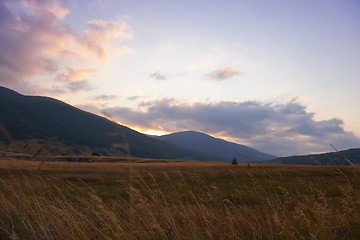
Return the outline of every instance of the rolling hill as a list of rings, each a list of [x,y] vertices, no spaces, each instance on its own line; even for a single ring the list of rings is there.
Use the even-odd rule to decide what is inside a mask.
[[[181,147],[199,151],[205,152],[209,154],[216,155],[222,158],[227,161],[229,161],[235,157],[240,162],[257,162],[276,158],[276,156],[264,153],[252,148],[242,145],[231,142],[226,141],[222,139],[212,137],[212,136],[200,132],[192,131],[186,131],[184,132],[179,132],[161,136],[158,139]]]
[[[310,165],[340,165],[344,166],[349,165],[360,165],[360,148],[354,148],[356,149],[342,150],[344,151],[326,153],[320,154],[315,154],[299,156],[282,157],[271,160],[265,163],[287,164]]]
[[[105,118],[79,109],[58,100],[49,97],[29,96],[22,95],[12,90],[0,86],[0,142],[7,144],[18,141],[27,141],[39,139],[44,142],[54,143],[58,142],[66,146],[88,148],[95,150],[101,150],[105,153],[114,153],[119,155],[148,158],[187,159],[209,160],[218,161],[222,158],[209,154],[186,149],[149,137],[125,126],[120,125]]]

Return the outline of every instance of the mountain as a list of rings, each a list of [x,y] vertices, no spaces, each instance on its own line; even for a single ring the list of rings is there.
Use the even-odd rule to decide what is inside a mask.
[[[342,166],[351,165],[360,165],[360,148],[353,149],[345,150],[341,151],[319,154],[315,154],[299,156],[282,157],[278,158],[265,162],[267,163],[288,164],[311,165],[344,165]]]
[[[114,153],[119,155],[148,158],[187,159],[210,160],[216,161],[221,159],[219,157],[208,154],[186,149],[152,138],[102,117],[79,109],[58,100],[49,97],[29,96],[25,96],[4,87],[0,87],[0,141],[8,145],[14,142],[21,142],[39,139],[45,143],[60,143],[64,145],[73,147],[79,146],[102,151],[106,153]]]
[[[216,155],[224,159],[224,161],[231,161],[234,157],[237,158],[238,162],[257,162],[276,158],[276,156],[264,153],[252,148],[246,146],[223,140],[224,139],[215,138],[206,134],[194,131],[187,131],[183,132],[179,132],[161,136],[157,138],[161,140],[181,147]]]

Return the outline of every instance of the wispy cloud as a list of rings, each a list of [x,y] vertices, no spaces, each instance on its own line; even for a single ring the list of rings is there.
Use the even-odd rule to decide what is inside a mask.
[[[107,57],[111,53],[124,51],[124,48],[118,48],[113,46],[112,44],[115,40],[128,38],[132,38],[132,34],[128,31],[129,27],[125,22],[119,21],[94,20],[93,20],[89,20],[87,24],[87,28],[84,32],[82,37],[83,41],[83,46],[88,50],[94,53],[99,59],[103,59]]]
[[[71,91],[89,90],[93,89],[93,88],[91,84],[87,78],[88,77],[97,71],[93,68],[67,68],[65,72],[63,73],[59,73],[55,78],[57,81],[64,82],[66,88]]]
[[[91,90],[93,88],[91,84],[90,85],[89,81],[85,80],[80,80],[78,81],[74,81],[67,83],[67,86],[69,90],[74,92],[82,90]]]
[[[360,145],[360,140],[352,133],[344,130],[342,120],[337,118],[319,121],[314,119],[314,113],[308,112],[305,105],[295,101],[291,101],[283,104],[273,103],[263,103],[254,101],[242,102],[209,102],[205,103],[201,102],[191,103],[183,102],[172,99],[164,99],[156,101],[146,102],[141,105],[141,109],[145,109],[144,111],[136,110],[124,107],[116,107],[103,110],[124,124],[142,129],[160,130],[171,132],[191,129],[201,131],[234,140],[240,143],[247,144],[263,151],[278,155],[303,154],[314,152],[330,151],[330,144],[334,144],[340,148],[346,148],[355,147]]]
[[[57,73],[56,80],[61,81],[76,81],[83,80],[90,74],[92,74],[96,72],[96,69],[94,68],[74,68],[68,67],[65,72],[62,72],[58,74]]]
[[[219,81],[223,81],[231,78],[242,73],[242,72],[234,68],[230,67],[222,67],[224,68],[219,68],[211,72],[206,75],[209,79]]]
[[[141,96],[135,95],[133,96],[131,96],[127,98],[128,100],[133,101],[137,100],[141,98]]]
[[[112,100],[115,99],[119,97],[118,95],[97,95],[99,96],[95,96],[96,101],[97,100],[104,101]]]
[[[168,76],[165,75],[159,72],[154,72],[148,75],[150,76],[148,77],[153,78],[157,80],[164,80],[168,79]]]

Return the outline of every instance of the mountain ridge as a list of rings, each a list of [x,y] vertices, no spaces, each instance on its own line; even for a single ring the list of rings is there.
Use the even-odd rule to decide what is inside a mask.
[[[101,148],[111,149],[118,154],[128,156],[151,158],[186,159],[208,160],[213,161],[219,160],[218,157],[203,153],[181,148],[159,140],[151,138],[130,128],[111,121],[106,118],[84,111],[59,100],[53,98],[38,96],[26,96],[4,87],[0,87],[0,107],[1,111],[0,120],[0,141],[7,142],[12,140],[18,140],[47,139],[53,141],[59,141],[72,146],[76,145],[93,147],[94,149]]]
[[[178,132],[157,137],[159,139],[175,145],[194,150],[205,152],[219,156],[230,161],[235,158],[240,162],[258,162],[273,159],[277,157],[275,156],[261,152],[253,148],[243,145],[232,142],[227,141],[223,139],[217,138],[207,134],[191,130],[186,131]]]
[[[285,164],[309,165],[333,165],[350,166],[348,165],[359,166],[360,164],[360,148],[353,148],[351,149],[338,151],[334,152],[330,152],[318,154],[299,155],[295,156],[281,157],[268,161],[264,161],[264,163]]]

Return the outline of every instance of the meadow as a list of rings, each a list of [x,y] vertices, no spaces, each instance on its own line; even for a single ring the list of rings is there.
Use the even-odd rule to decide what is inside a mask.
[[[354,167],[273,165],[257,164],[245,165],[239,164],[187,161],[175,161],[139,159],[114,162],[43,162],[28,160],[2,158],[0,162],[0,239],[250,239],[360,239],[360,170]]]

